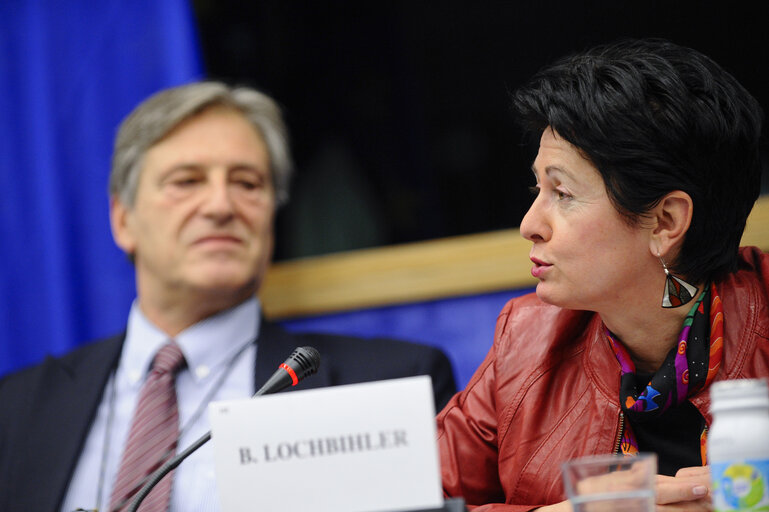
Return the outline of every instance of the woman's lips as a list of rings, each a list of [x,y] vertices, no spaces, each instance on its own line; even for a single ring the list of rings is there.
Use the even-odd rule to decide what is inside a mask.
[[[531,260],[534,264],[531,271],[532,276],[536,278],[540,278],[552,265],[532,257]]]

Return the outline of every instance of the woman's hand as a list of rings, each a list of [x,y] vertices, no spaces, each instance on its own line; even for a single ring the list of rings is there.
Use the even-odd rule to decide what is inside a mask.
[[[703,467],[681,468],[674,477],[657,475],[656,480],[656,512],[687,512],[712,511],[713,507],[711,502],[710,491],[711,485],[709,467]],[[535,509],[539,512],[572,512],[572,506],[567,500],[559,503]]]
[[[570,501],[564,501],[559,503],[538,508],[531,512],[572,512],[572,507]]]
[[[657,475],[656,488],[657,512],[696,511],[709,511],[713,510],[711,498],[711,483],[709,466],[695,467],[683,468],[677,472],[675,477]]]

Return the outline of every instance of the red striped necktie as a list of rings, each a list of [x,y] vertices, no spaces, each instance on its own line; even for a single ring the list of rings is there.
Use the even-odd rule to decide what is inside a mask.
[[[119,511],[128,506],[149,475],[174,455],[177,447],[179,423],[175,383],[175,375],[185,364],[183,353],[176,343],[170,341],[160,349],[154,359],[151,371],[141,390],[111,497],[109,511]],[[150,493],[139,508],[139,512],[164,512],[168,510],[171,491],[172,473],[164,477]]]

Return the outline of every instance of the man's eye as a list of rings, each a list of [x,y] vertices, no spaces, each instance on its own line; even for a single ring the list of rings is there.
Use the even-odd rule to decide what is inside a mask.
[[[190,178],[182,178],[176,179],[171,181],[171,184],[178,187],[188,187],[196,184],[200,182],[200,180],[196,178]]]
[[[259,184],[255,182],[250,180],[240,180],[236,182],[242,187],[247,190],[251,190],[256,189],[258,185]]]
[[[258,176],[246,175],[248,176],[234,177],[233,182],[237,185],[245,190],[252,190],[260,188],[263,188],[265,184],[265,180]]]

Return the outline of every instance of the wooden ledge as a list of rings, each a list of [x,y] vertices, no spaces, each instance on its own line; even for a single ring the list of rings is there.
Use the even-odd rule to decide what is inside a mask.
[[[266,316],[274,319],[327,313],[476,294],[535,286],[536,280],[530,276],[531,263],[528,256],[531,244],[520,236],[519,229],[499,231],[371,249],[360,250],[276,263],[269,270],[260,293]],[[741,245],[754,245],[769,252],[769,196],[759,198],[750,216]]]

